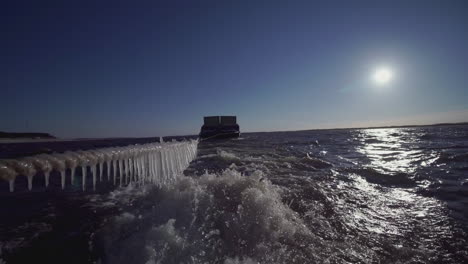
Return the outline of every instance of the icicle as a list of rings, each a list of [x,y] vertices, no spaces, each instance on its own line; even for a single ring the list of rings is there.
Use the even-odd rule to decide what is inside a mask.
[[[158,151],[156,149],[154,153],[153,152],[153,157],[154,173],[154,183],[157,183],[158,181],[158,172],[157,155]]]
[[[136,156],[134,162],[135,170],[134,181],[137,182],[139,181],[139,177],[141,173],[140,170],[140,157],[138,154],[137,158]]]
[[[129,161],[129,173],[128,177],[129,183],[132,181],[133,171],[133,159],[131,158],[127,161]]]
[[[139,177],[139,181],[141,187],[144,179],[144,162],[143,158],[144,160],[143,154],[142,154],[139,159],[140,170]]]
[[[169,149],[169,155],[168,159],[170,170],[170,179],[172,178],[175,170],[174,169],[174,154],[172,149]]]
[[[15,179],[10,179],[12,180],[8,180],[9,184],[9,190],[10,192],[14,192],[14,187]]]
[[[34,176],[42,172],[45,178],[45,185],[47,188],[49,184],[50,172],[53,170],[60,172],[62,188],[65,188],[66,178],[66,170],[70,169],[70,175],[71,183],[74,184],[74,178],[77,166],[80,166],[82,171],[82,186],[83,192],[86,188],[87,167],[89,166],[93,177],[93,190],[96,190],[97,174],[97,166],[99,166],[99,179],[101,182],[104,174],[104,167],[106,164],[107,170],[107,175],[108,181],[112,176],[114,184],[117,184],[117,177],[119,177],[120,186],[135,181],[142,185],[148,183],[163,185],[174,181],[190,163],[196,156],[198,140],[178,142],[175,141],[164,143],[161,137],[161,143],[153,143],[141,145],[135,145],[124,147],[99,149],[99,150],[68,152],[61,154],[43,154],[19,159],[5,160],[0,160],[0,179],[8,181],[12,192],[14,189],[14,180],[17,175],[23,175],[27,177],[28,185],[28,189],[31,190]]]
[[[161,178],[162,173],[162,169],[161,154],[161,149],[158,149],[158,152],[156,154],[156,159],[157,171],[157,175],[158,185],[161,186],[162,176]]]
[[[93,176],[93,189],[95,192],[96,188],[96,181],[97,177],[96,173],[97,173],[96,165],[93,165],[91,168]]]
[[[120,187],[122,187],[123,183],[123,161],[121,159],[118,161],[119,169],[120,183]]]
[[[105,154],[100,150],[94,150],[96,151],[92,151],[93,156],[94,154],[96,166],[99,166],[99,181],[102,182],[103,172],[103,164],[105,160]]]
[[[50,172],[44,172],[45,183],[45,187],[48,187],[49,186],[49,182]]]
[[[128,159],[124,159],[125,167],[125,182],[124,182],[126,186],[128,184],[129,170],[129,161]]]
[[[97,189],[96,188],[97,174],[97,169],[96,167],[99,161],[100,157],[100,153],[96,151],[84,151],[83,154],[87,160],[87,164],[89,164],[91,170],[93,183],[93,190]]]
[[[148,153],[146,153],[144,162],[145,174],[144,174],[145,176],[144,181],[145,183],[149,182],[150,177],[149,162],[149,158]]]
[[[139,156],[136,160],[137,171],[136,174],[136,181],[139,182],[140,182],[140,178],[142,173],[141,170],[141,165],[140,158]]]
[[[186,151],[185,147],[183,146],[179,146],[178,158],[179,164],[179,169],[182,170],[184,169],[185,158],[184,158]]]
[[[107,180],[110,181],[111,171],[111,162],[110,160],[106,160],[107,174]]]
[[[161,180],[162,184],[165,184],[165,175],[167,175],[167,167],[165,159],[165,154],[164,149],[162,149],[160,155],[161,155],[160,159],[161,165]]]
[[[70,176],[71,180],[71,185],[74,185],[74,179],[75,175],[76,167],[72,167],[71,169],[70,167],[71,172]]]
[[[145,152],[141,158],[141,163],[142,173],[141,178],[142,176],[142,181],[140,182],[145,183],[146,181],[146,177],[148,173],[146,169],[147,165],[146,167],[146,154]]]
[[[170,170],[168,160],[168,154],[166,149],[165,149],[163,155],[164,168],[163,179],[164,177],[163,183],[166,184],[167,184],[167,180],[170,173]]]
[[[156,182],[156,178],[155,180],[156,175],[155,160],[155,154],[156,153],[152,152],[150,158],[151,156],[151,173],[152,171],[151,176],[152,174],[151,178],[151,182],[154,183]]]
[[[146,154],[142,157],[142,183],[145,183],[146,181],[147,174],[146,157],[147,159]]]
[[[84,165],[80,168],[82,168],[82,190],[85,191],[86,187],[86,182],[87,170],[87,166]]]
[[[65,170],[61,170],[60,172],[61,178],[61,186],[63,190],[65,187]]]
[[[179,151],[177,153],[177,157],[178,169],[177,167],[178,173],[182,172],[183,164],[183,156],[182,158],[184,151],[183,153],[183,149],[179,146]]]
[[[132,170],[132,174],[131,181],[135,182],[136,181],[137,173],[137,165],[136,161],[137,157],[135,155],[132,160],[132,166],[131,164]]]
[[[113,184],[116,185],[117,171],[117,160],[113,160]]]
[[[176,156],[176,150],[173,148],[172,147],[170,151],[171,155],[171,163],[172,167],[171,180],[173,179],[177,171]]]
[[[152,165],[151,154],[152,153],[148,152],[147,157],[147,170],[148,172],[147,181],[151,183],[152,181],[152,174],[153,176],[152,169]]]
[[[154,166],[152,157],[152,153],[149,153],[148,158],[149,164],[148,169],[149,167],[149,182],[153,183],[154,181]]]
[[[145,181],[146,175],[145,157],[146,158],[144,154],[143,154],[140,160],[141,164],[141,183],[142,185]]]
[[[99,164],[99,170],[100,182],[102,182],[103,174],[103,168],[104,162],[101,161]]]
[[[141,172],[140,179],[140,183],[143,184],[145,176],[144,155],[145,154],[143,154],[140,159],[140,166]]]
[[[31,191],[32,189],[32,184],[33,176],[29,175],[27,176],[28,186],[28,190]]]

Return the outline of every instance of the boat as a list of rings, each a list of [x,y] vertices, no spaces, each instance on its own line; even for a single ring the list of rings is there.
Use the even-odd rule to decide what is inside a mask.
[[[236,116],[204,116],[204,123],[201,129],[199,136],[202,139],[217,139],[234,138],[238,138],[240,135],[240,131]]]

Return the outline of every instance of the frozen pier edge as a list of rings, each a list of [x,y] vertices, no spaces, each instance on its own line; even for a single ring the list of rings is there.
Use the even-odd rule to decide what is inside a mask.
[[[97,178],[102,181],[105,166],[108,180],[112,180],[114,184],[124,185],[134,181],[142,184],[149,183],[161,185],[171,182],[186,168],[196,155],[198,140],[160,143],[152,143],[140,145],[131,145],[123,147],[114,147],[91,150],[48,154],[42,154],[15,159],[8,159],[0,160],[0,179],[8,181],[10,192],[14,191],[16,176],[27,176],[28,190],[32,189],[33,177],[42,174],[46,188],[49,184],[49,175],[54,169],[60,173],[62,190],[65,188],[67,170],[73,185],[76,169],[81,167],[82,183],[82,189],[85,190],[87,173],[89,166],[92,177],[94,191],[96,187]]]

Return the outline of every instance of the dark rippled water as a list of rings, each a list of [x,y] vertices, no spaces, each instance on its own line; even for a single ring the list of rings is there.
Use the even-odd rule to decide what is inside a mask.
[[[1,185],[1,209],[0,235],[2,250],[1,259],[7,263],[47,262],[59,263],[468,263],[468,126],[438,126],[412,128],[333,130],[243,134],[241,139],[222,141],[200,142],[197,158],[174,185],[158,188],[151,186],[116,189],[110,184],[101,184],[96,193],[90,192],[83,193],[74,188],[62,192],[57,188],[8,194],[6,185]]]

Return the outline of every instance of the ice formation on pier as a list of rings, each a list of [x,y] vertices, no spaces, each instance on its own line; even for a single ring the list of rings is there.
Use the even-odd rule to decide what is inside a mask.
[[[60,173],[62,189],[65,188],[67,171],[71,178],[70,184],[74,183],[76,169],[81,166],[82,184],[82,189],[86,190],[86,180],[89,167],[92,177],[93,189],[96,188],[97,178],[102,182],[105,167],[106,167],[107,179],[120,186],[134,182],[141,184],[150,183],[161,185],[167,184],[180,174],[196,156],[198,140],[189,141],[152,143],[141,145],[133,145],[122,147],[101,148],[93,150],[48,154],[43,154],[16,159],[8,159],[0,160],[0,178],[9,182],[10,192],[14,191],[16,176],[27,176],[28,190],[32,190],[33,177],[42,174],[45,180],[45,186],[49,186],[49,175],[54,170]]]

